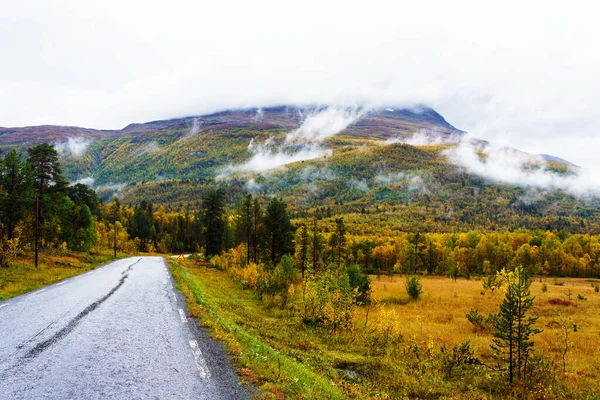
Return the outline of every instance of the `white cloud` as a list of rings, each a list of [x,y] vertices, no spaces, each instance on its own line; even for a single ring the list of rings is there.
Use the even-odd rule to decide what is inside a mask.
[[[74,138],[68,138],[67,142],[54,143],[54,147],[58,153],[62,156],[71,156],[75,158],[81,157],[86,151],[89,146],[92,142],[91,140],[83,137],[76,137]]]
[[[448,145],[457,144],[461,141],[461,136],[457,134],[448,134],[442,133],[429,129],[421,129],[410,136],[397,136],[391,137],[384,142],[384,144],[404,143],[415,146],[438,145]]]
[[[408,183],[408,190],[414,192],[429,193],[429,190],[426,185],[425,182],[421,176],[416,175],[409,179]]]
[[[83,184],[92,188],[95,181],[95,179],[91,176],[87,177],[86,177],[76,180],[77,181],[73,182],[73,185],[78,184]]]
[[[252,138],[248,145],[248,151],[254,155],[247,161],[241,164],[228,166],[220,170],[218,174],[221,178],[235,172],[262,172],[279,168],[290,163],[328,157],[333,152],[322,144],[324,140],[340,132],[358,119],[363,112],[354,108],[349,109],[341,107],[329,107],[322,109],[318,109],[307,115],[299,128],[287,134],[282,144],[270,138],[262,144],[256,144]]]
[[[359,180],[357,179],[349,179],[347,183],[348,187],[359,190],[365,193],[369,191],[369,187],[367,183],[364,179]]]
[[[156,141],[152,141],[137,149],[134,154],[135,157],[139,157],[146,154],[150,153],[154,153],[160,151],[160,147]]]
[[[548,169],[546,161],[542,157],[525,153],[505,146],[492,143],[484,143],[471,137],[465,137],[458,146],[445,151],[448,158],[455,164],[464,168],[469,172],[480,176],[495,182],[526,187],[549,190],[563,190],[577,196],[600,196],[600,182],[597,170],[585,168],[573,168],[569,174],[558,174]],[[480,154],[486,154],[482,158]]]
[[[573,0],[567,7],[558,2],[508,0],[492,4],[467,0],[410,2],[374,1],[359,5],[345,1],[306,1],[300,6],[267,0],[248,2],[200,2],[174,0],[167,6],[160,2],[114,0],[83,2],[76,0],[8,0],[0,3],[0,53],[7,62],[0,63],[0,126],[19,126],[46,123],[115,129],[136,122],[202,114],[232,107],[258,107],[283,103],[380,105],[396,109],[403,105],[425,103],[437,109],[456,127],[476,133],[479,137],[535,153],[555,154],[583,166],[600,165],[594,145],[581,146],[571,138],[598,145],[597,133],[600,117],[596,106],[600,101],[600,52],[594,51],[600,27],[597,23],[598,5],[588,1]]]
[[[355,122],[367,111],[365,109],[354,107],[349,108],[340,106],[333,106],[308,115],[299,128],[289,134],[286,138],[286,143],[309,142],[322,142],[328,138],[342,131]]]
[[[262,187],[263,186],[259,184],[254,180],[256,179],[252,178],[248,180],[245,185],[245,190],[250,193],[255,193],[259,191]]]
[[[397,183],[407,179],[408,179],[412,178],[410,174],[406,174],[401,172],[400,172],[395,173],[379,174],[375,177],[374,182],[376,184],[384,184]]]
[[[310,165],[302,169],[300,173],[300,179],[306,182],[312,182],[320,180],[327,180],[325,181],[333,180],[337,178],[337,174],[331,168],[325,167],[318,168],[314,166]]]

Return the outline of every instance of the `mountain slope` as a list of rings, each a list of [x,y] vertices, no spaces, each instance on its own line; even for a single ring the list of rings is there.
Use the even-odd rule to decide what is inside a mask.
[[[490,229],[514,229],[519,227],[584,231],[596,230],[599,224],[597,200],[583,200],[568,193],[541,186],[522,186],[486,179],[452,160],[464,156],[458,152],[464,132],[452,126],[437,112],[424,106],[408,109],[384,108],[376,110],[353,108],[279,106],[267,108],[225,111],[209,115],[129,125],[122,130],[108,131],[63,127],[0,128],[0,149],[24,148],[49,139],[60,149],[64,170],[71,181],[83,180],[94,185],[106,198],[117,192],[124,202],[134,203],[147,199],[171,209],[187,208],[192,210],[199,207],[201,195],[211,188],[226,187],[232,202],[240,194],[249,192],[262,195],[282,197],[299,217],[311,209],[325,215],[347,215],[347,221],[358,229],[369,230],[369,224],[360,223],[375,217],[392,230],[456,231],[475,228]],[[561,179],[574,173],[571,167],[556,157],[547,162],[543,158],[513,151],[523,158],[517,168]],[[478,141],[472,150],[475,161],[486,167],[494,160],[486,154],[484,142]]]

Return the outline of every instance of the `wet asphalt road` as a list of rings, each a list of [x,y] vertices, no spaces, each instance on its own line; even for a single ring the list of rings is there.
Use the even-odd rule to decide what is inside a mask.
[[[0,399],[240,399],[249,397],[231,368],[222,348],[198,328],[194,322],[187,319],[182,297],[173,288],[173,281],[161,257],[136,257],[117,261],[79,276],[0,303]]]

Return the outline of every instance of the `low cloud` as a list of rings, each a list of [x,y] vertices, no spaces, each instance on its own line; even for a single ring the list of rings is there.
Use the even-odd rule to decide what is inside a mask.
[[[245,183],[245,188],[246,192],[251,193],[256,193],[260,191],[262,187],[262,185],[258,184],[253,177]]]
[[[301,126],[286,137],[286,143],[311,142],[321,142],[339,133],[358,120],[366,111],[366,109],[356,107],[348,108],[337,106],[333,106],[308,115]]]
[[[106,193],[108,193],[114,196],[119,197],[120,197],[120,195],[123,190],[127,185],[126,183],[116,184],[108,183],[110,184],[101,185],[95,188],[96,191],[101,194]]]
[[[422,177],[417,175],[418,176],[414,176],[408,180],[408,190],[412,192],[419,192],[424,194],[428,194],[429,190]]]
[[[365,193],[369,191],[369,187],[365,179],[360,180],[356,179],[352,179],[347,182],[348,187],[359,190]]]
[[[286,138],[280,143],[271,138],[261,144],[256,144],[252,138],[247,149],[253,156],[247,161],[238,165],[231,165],[222,169],[219,174],[221,178],[234,172],[262,172],[274,169],[296,162],[328,157],[332,154],[332,150],[325,147],[323,143],[326,139],[339,133],[358,120],[366,110],[357,108],[329,107],[324,109],[318,109],[307,115],[299,128],[287,134]]]
[[[327,167],[318,168],[311,165],[306,167],[300,171],[299,177],[302,181],[307,182],[320,181],[318,180],[326,181],[335,180],[337,177],[336,173],[331,169]]]
[[[450,134],[442,133],[429,129],[421,129],[410,136],[395,136],[388,139],[383,143],[386,144],[403,143],[415,146],[440,145],[454,145],[460,143],[461,139],[461,136],[457,134]]]
[[[135,157],[139,157],[146,154],[150,153],[154,153],[160,150],[160,147],[156,141],[152,141],[140,148],[134,153]]]
[[[192,125],[189,130],[182,139],[187,139],[197,135],[200,133],[200,129],[202,125],[202,121],[200,120],[201,119],[196,117],[192,119]]]
[[[72,183],[74,184],[72,185],[79,184],[83,184],[92,188],[95,181],[95,179],[91,176],[87,177],[81,178]]]
[[[86,151],[89,146],[92,142],[91,140],[83,137],[77,137],[73,138],[68,138],[66,142],[55,143],[54,147],[60,156],[71,156],[75,158],[81,157]]]
[[[443,152],[452,163],[463,168],[468,172],[498,183],[549,190],[562,190],[581,197],[592,196],[600,196],[600,183],[597,178],[597,174],[593,170],[580,168],[570,168],[568,172],[560,174],[551,170],[548,165],[547,161],[540,156],[528,154],[509,147],[481,141],[468,136],[462,139],[458,145]]]
[[[411,176],[410,174],[406,174],[401,172],[396,172],[398,173],[393,173],[381,174],[377,175],[374,179],[374,183],[377,184],[386,184],[397,183],[410,178]]]
[[[418,175],[415,175],[411,173],[395,172],[396,173],[378,174],[374,179],[374,184],[381,184],[386,185],[396,183],[401,183],[406,186],[406,189],[411,192],[418,192],[426,194],[430,192],[426,183],[422,176]]]

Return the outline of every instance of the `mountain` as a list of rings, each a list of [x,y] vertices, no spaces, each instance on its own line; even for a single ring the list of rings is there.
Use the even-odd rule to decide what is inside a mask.
[[[17,128],[0,128],[0,148],[6,151],[12,148],[24,149],[30,146],[44,142],[54,142],[62,156],[62,162],[68,178],[73,181],[92,177],[96,186],[134,183],[151,180],[205,178],[212,176],[217,167],[242,160],[250,139],[259,140],[270,135],[275,137],[289,131],[299,128],[306,117],[328,109],[322,106],[304,107],[280,106],[258,109],[230,110],[203,116],[191,117],[129,125],[121,130],[97,130],[74,127],[44,126]],[[384,139],[394,136],[409,135],[421,129],[427,129],[445,134],[458,134],[462,133],[444,120],[442,116],[430,108],[422,106],[412,109],[386,109],[365,112],[363,116],[344,131],[345,135],[359,138]],[[363,110],[356,109],[357,114]]]
[[[324,215],[346,215],[350,224],[374,215],[393,230],[455,231],[473,229],[514,229],[519,227],[587,231],[600,225],[596,199],[576,197],[569,191],[529,183],[507,182],[480,170],[493,166],[493,158],[486,153],[485,143],[480,141],[472,146],[476,169],[463,162],[464,154],[458,152],[464,132],[448,123],[437,111],[425,106],[406,108],[389,106],[376,109],[318,106],[278,106],[224,111],[212,114],[129,125],[121,130],[98,130],[73,127],[46,126],[17,128],[0,128],[0,149],[18,148],[22,151],[34,144],[47,141],[55,143],[68,179],[92,184],[106,199],[117,193],[124,202],[136,203],[146,198],[169,209],[198,209],[202,194],[214,187],[226,187],[232,202],[243,193],[283,197],[297,217],[316,210]],[[557,157],[533,156],[516,162],[524,172],[530,171],[562,182],[577,173],[571,164]]]

